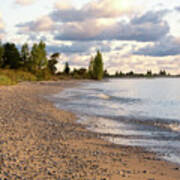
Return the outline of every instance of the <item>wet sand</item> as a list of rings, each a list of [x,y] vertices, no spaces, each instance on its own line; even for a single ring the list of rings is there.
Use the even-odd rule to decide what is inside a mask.
[[[80,83],[77,81],[63,81],[59,82],[49,82],[27,83],[22,83],[15,86],[5,87],[0,87],[0,179],[6,179],[10,180],[17,179],[32,180],[30,179],[45,180],[69,180],[73,179],[80,180],[141,180],[180,180],[180,166],[160,160],[153,153],[145,152],[143,149],[135,147],[129,147],[116,145],[106,142],[99,138],[100,134],[93,133],[88,131],[81,125],[76,123],[76,118],[74,114],[56,109],[53,104],[43,97],[62,91],[65,88],[69,88]]]

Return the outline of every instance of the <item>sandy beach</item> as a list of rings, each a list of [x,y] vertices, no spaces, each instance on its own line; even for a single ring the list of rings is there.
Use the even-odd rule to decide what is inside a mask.
[[[36,179],[39,180],[69,180],[73,179],[80,180],[141,180],[180,180],[180,166],[158,159],[155,154],[147,152],[140,148],[134,147],[128,147],[116,145],[103,141],[98,134],[87,131],[82,125],[76,123],[76,117],[74,114],[57,109],[43,96],[48,96],[59,92],[66,88],[73,87],[81,82],[76,81],[63,81],[59,82],[49,82],[27,83],[22,83],[15,86],[4,87],[0,87],[0,179],[6,179],[11,180],[15,179],[32,180]]]

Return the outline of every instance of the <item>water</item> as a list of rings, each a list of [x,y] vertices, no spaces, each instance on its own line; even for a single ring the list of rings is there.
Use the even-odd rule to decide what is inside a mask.
[[[114,143],[123,145],[138,146],[146,148],[147,150],[154,151],[159,154],[159,156],[167,160],[180,164],[180,79],[176,78],[172,79],[162,79],[112,79],[107,81],[101,82],[84,83],[82,86],[75,88],[68,89],[61,93],[54,96],[54,100],[58,108],[72,111],[79,115],[79,122],[85,125],[90,130],[101,133],[103,138]]]

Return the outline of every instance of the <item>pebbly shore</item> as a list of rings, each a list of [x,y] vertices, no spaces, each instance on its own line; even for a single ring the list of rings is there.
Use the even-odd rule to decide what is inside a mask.
[[[80,83],[77,81],[63,81],[59,82],[48,82],[26,83],[22,83],[15,86],[0,87],[0,179],[13,180],[15,179],[20,180],[74,180],[149,180],[180,180],[180,166],[158,159],[155,154],[147,152],[140,148],[136,147],[129,147],[116,145],[103,141],[100,137],[101,135],[87,131],[84,127],[76,122],[76,116],[72,113],[57,109],[45,97],[59,92],[66,88],[70,88]]]

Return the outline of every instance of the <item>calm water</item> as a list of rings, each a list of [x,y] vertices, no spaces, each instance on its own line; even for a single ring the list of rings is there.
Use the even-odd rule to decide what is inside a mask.
[[[85,83],[81,86],[76,88],[68,89],[61,93],[54,96],[54,101],[56,102],[56,106],[62,109],[73,111],[79,115],[79,122],[87,126],[87,128],[93,131],[101,133],[103,138],[114,143],[133,146],[141,146],[149,150],[157,152],[159,156],[173,162],[180,163],[180,79],[114,79],[104,82]]]

